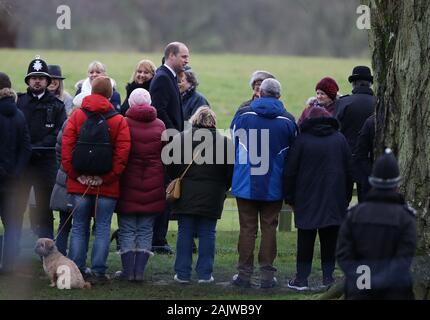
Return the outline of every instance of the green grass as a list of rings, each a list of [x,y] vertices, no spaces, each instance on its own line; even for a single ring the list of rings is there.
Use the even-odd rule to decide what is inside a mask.
[[[141,285],[114,282],[109,285],[88,290],[61,291],[48,287],[49,281],[44,275],[41,263],[33,252],[35,239],[26,225],[23,232],[22,255],[32,266],[14,278],[0,277],[0,299],[15,298],[42,299],[225,299],[317,299],[318,293],[297,294],[286,289],[286,279],[293,276],[295,268],[296,232],[278,232],[278,255],[274,265],[278,268],[278,278],[281,284],[277,288],[264,291],[259,289],[239,290],[227,285],[236,270],[237,258],[237,245],[239,224],[234,200],[227,200],[226,209],[217,227],[217,236],[214,275],[217,284],[206,286],[194,284],[187,286],[180,285],[173,282],[173,272],[174,256],[157,255],[150,260],[145,276],[147,280]],[[323,76],[330,75],[338,81],[342,93],[348,93],[351,89],[346,79],[356,64],[369,64],[368,60],[266,56],[234,55],[225,54],[215,55],[195,55],[191,52],[190,64],[197,73],[200,84],[199,89],[207,98],[218,117],[218,128],[228,128],[232,117],[240,103],[250,98],[249,77],[254,70],[263,69],[273,72],[283,85],[283,100],[289,110],[298,118],[308,97],[314,95],[315,85]],[[49,64],[60,64],[66,77],[65,84],[67,90],[73,94],[75,82],[85,77],[87,66],[91,60],[99,60],[107,64],[109,75],[115,79],[122,97],[125,98],[125,85],[129,80],[137,61],[144,58],[152,59],[158,65],[162,54],[54,51],[38,50],[14,50],[0,49],[1,71],[9,74],[16,92],[26,90],[24,80],[29,62],[39,53]],[[317,243],[311,279],[314,285],[320,282],[321,274],[319,258],[319,246]],[[110,274],[120,269],[120,260],[112,245],[108,262]],[[176,221],[171,221],[168,240],[171,245],[175,245],[177,228]],[[114,216],[112,230],[116,229],[116,217]]]
[[[297,117],[300,115],[306,100],[315,94],[315,85],[324,76],[332,76],[337,80],[341,92],[346,94],[351,90],[347,78],[354,66],[360,64],[370,65],[370,61],[361,59],[346,59],[276,56],[235,55],[229,54],[206,55],[194,54],[191,50],[190,64],[197,74],[200,85],[198,90],[204,94],[217,114],[219,128],[228,128],[233,115],[240,104],[251,97],[251,90],[249,86],[249,79],[252,72],[259,69],[271,71],[279,80],[283,87],[282,99],[289,111]],[[77,81],[86,77],[87,67],[92,60],[99,60],[106,64],[108,73],[116,81],[121,97],[125,99],[125,85],[129,81],[136,64],[140,59],[149,58],[158,66],[161,62],[162,53],[139,53],[135,52],[127,53],[96,52],[55,51],[41,50],[18,50],[0,49],[0,71],[5,72],[10,75],[14,88],[18,91],[24,91],[26,87],[24,80],[29,63],[37,53],[50,64],[60,64],[65,78],[65,89],[74,95],[74,85]]]

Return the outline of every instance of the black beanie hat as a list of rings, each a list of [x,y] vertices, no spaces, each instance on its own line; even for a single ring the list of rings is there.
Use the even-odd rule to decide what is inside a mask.
[[[11,83],[10,79],[8,75],[2,72],[0,72],[0,90],[6,88],[11,88]]]
[[[392,149],[386,148],[384,154],[379,157],[374,164],[371,176],[369,178],[369,182],[374,188],[381,189],[391,189],[396,188],[399,184],[401,179],[400,174],[399,167],[396,159],[391,150]]]

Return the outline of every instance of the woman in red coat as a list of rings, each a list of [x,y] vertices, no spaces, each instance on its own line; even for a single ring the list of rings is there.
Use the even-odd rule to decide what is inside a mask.
[[[117,205],[119,232],[120,251],[122,264],[122,271],[116,274],[121,279],[142,281],[144,270],[151,252],[154,220],[156,216],[164,212],[166,207],[164,181],[164,171],[161,156],[163,144],[161,137],[165,127],[164,123],[158,119],[156,109],[151,106],[151,98],[149,92],[141,87],[131,93],[129,100],[130,107],[126,113],[126,119],[130,129],[132,146],[127,166],[121,178],[120,189],[120,198]]]
[[[73,166],[72,161],[82,127],[88,118],[86,112],[105,114],[111,112],[114,108],[108,99],[112,96],[112,87],[110,79],[106,77],[97,77],[92,84],[92,94],[84,98],[81,108],[72,113],[64,130],[62,144],[62,164],[67,175],[67,192],[73,195],[74,210],[70,244],[69,256],[77,265],[81,272],[85,275],[90,223],[92,212],[95,208],[95,237],[93,245],[91,260],[92,264],[91,268],[92,274],[89,280],[93,282],[104,282],[109,279],[106,275],[107,267],[106,263],[109,251],[111,219],[119,196],[119,179],[127,163],[130,147],[130,134],[127,122],[122,115],[118,114],[112,116],[106,120],[109,130],[110,144],[112,148],[112,167],[110,171],[104,174],[96,175],[85,172],[79,172]]]

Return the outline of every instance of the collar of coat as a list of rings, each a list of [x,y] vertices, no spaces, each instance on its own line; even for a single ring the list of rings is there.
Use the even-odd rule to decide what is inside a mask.
[[[405,204],[405,200],[403,196],[399,193],[393,190],[386,190],[378,189],[372,188],[367,195],[364,200],[366,202],[385,202],[399,204],[403,205]]]

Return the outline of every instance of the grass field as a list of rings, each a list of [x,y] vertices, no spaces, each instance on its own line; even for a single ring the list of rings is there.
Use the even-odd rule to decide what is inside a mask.
[[[315,292],[300,294],[295,293],[286,288],[286,279],[291,277],[295,271],[296,232],[278,232],[278,256],[274,264],[278,269],[279,286],[269,290],[262,290],[255,288],[244,290],[232,288],[228,283],[236,270],[237,256],[236,249],[239,225],[234,200],[228,200],[225,211],[217,227],[217,250],[214,275],[217,283],[206,286],[195,284],[187,286],[179,285],[173,282],[173,272],[174,256],[157,255],[151,259],[146,272],[146,281],[141,285],[114,282],[106,286],[98,287],[85,291],[61,291],[47,287],[49,282],[43,275],[42,265],[33,252],[35,237],[29,232],[28,225],[24,227],[22,256],[34,267],[14,278],[0,277],[0,299],[17,298],[40,299],[198,299],[316,299],[319,294]],[[360,64],[369,65],[369,61],[352,59],[310,58],[276,56],[222,55],[194,55],[191,50],[190,64],[197,74],[200,85],[198,90],[204,94],[217,114],[219,128],[228,128],[232,117],[240,103],[250,98],[251,90],[248,83],[250,75],[254,70],[263,69],[273,72],[284,86],[282,99],[291,113],[298,118],[308,97],[314,95],[315,83],[328,74],[338,81],[342,93],[349,93],[350,87],[346,79],[355,65]],[[87,65],[93,60],[100,60],[107,65],[109,75],[116,80],[121,97],[125,98],[125,85],[129,80],[137,61],[144,58],[152,59],[158,65],[162,54],[53,51],[37,50],[9,50],[1,49],[0,54],[0,71],[8,73],[16,91],[24,91],[26,87],[24,80],[29,62],[38,54],[50,64],[58,64],[62,66],[66,89],[73,94],[75,82],[86,76]],[[311,283],[315,286],[320,282],[319,247],[316,247]],[[113,245],[109,257],[109,274],[120,269],[120,260]],[[176,239],[176,222],[171,221],[168,237],[169,243],[174,246]],[[116,229],[116,216],[112,228]],[[338,269],[335,274],[341,275]]]

